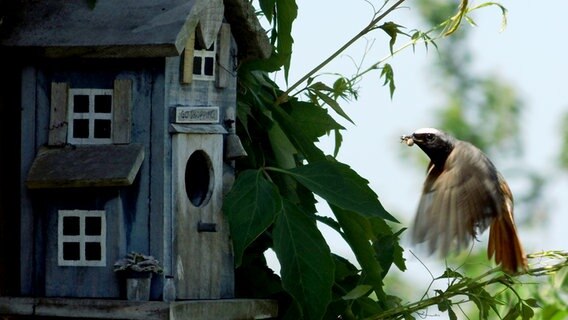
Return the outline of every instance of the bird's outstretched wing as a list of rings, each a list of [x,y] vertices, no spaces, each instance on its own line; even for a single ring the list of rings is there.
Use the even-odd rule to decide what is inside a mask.
[[[499,189],[499,181],[497,174],[493,175],[488,173],[496,171],[488,158],[480,151],[466,142],[458,141],[446,160],[443,168],[430,165],[415,219],[412,236],[413,242],[418,243],[426,242],[431,253],[439,249],[440,254],[445,256],[450,250],[459,250],[468,246],[478,233],[483,232],[500,213],[504,199]]]

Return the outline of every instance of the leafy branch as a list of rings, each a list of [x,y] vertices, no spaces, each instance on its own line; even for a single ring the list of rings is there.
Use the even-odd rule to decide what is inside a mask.
[[[539,277],[554,274],[568,267],[568,253],[561,251],[547,251],[528,255],[528,259],[539,260],[540,265],[531,267],[526,274],[510,275],[502,272],[500,267],[493,268],[474,278],[469,278],[454,270],[448,268],[442,275],[432,280],[431,286],[436,280],[447,279],[449,284],[445,291],[435,289],[435,296],[393,308],[368,318],[366,320],[391,319],[405,319],[415,313],[436,305],[440,311],[447,311],[451,319],[457,319],[452,307],[469,302],[474,302],[480,312],[480,318],[486,319],[490,309],[499,314],[496,306],[504,303],[497,298],[502,292],[492,296],[487,289],[491,285],[502,285],[516,296],[517,301],[508,311],[504,319],[516,319],[519,315],[524,319],[530,319],[535,312],[531,309],[539,306],[534,298],[523,299],[515,289],[514,284],[520,283],[517,278],[522,276]],[[543,259],[550,259],[554,262],[542,264]],[[457,301],[451,300],[459,296],[465,296],[465,298]]]
[[[405,0],[399,0],[388,8],[381,14],[371,20],[369,24],[365,27],[356,35],[348,41],[336,51],[321,63],[308,72],[301,78],[293,84],[285,91],[279,96],[277,100],[277,104],[279,104],[284,101],[285,101],[292,91],[312,77],[324,67],[336,58],[343,52],[361,38],[370,32],[376,29],[378,23],[394,10],[400,6]]]

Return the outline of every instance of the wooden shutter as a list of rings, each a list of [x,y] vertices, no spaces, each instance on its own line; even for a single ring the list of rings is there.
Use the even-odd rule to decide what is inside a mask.
[[[223,23],[220,29],[219,34],[219,43],[217,53],[217,62],[218,64],[216,78],[216,86],[219,88],[224,88],[228,86],[229,80],[232,76],[231,55],[231,29],[229,24]]]
[[[132,92],[132,81],[127,79],[118,79],[114,81],[113,102],[112,140],[114,144],[126,144],[130,143],[131,137],[131,126]]]
[[[48,141],[48,145],[53,146],[61,146],[66,144],[68,128],[67,116],[69,87],[68,83],[61,83],[53,82],[51,85],[51,106],[49,130]]]
[[[191,84],[193,77],[193,68],[194,52],[195,36],[195,32],[191,32],[191,33],[186,42],[185,49],[183,53],[182,61],[181,76],[181,80],[180,78],[182,84]]]

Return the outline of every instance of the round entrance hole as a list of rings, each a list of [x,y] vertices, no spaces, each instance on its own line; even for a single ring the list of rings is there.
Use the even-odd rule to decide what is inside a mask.
[[[185,170],[185,181],[186,193],[189,199],[194,206],[199,207],[206,204],[210,199],[213,187],[213,173],[210,160],[207,154],[201,150],[197,150],[190,156],[187,162]]]

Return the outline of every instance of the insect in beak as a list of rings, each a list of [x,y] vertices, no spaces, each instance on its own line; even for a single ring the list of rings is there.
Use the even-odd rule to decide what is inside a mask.
[[[401,137],[401,143],[403,142],[407,144],[409,147],[414,145],[414,141],[412,137],[413,136],[404,135],[402,136]]]

